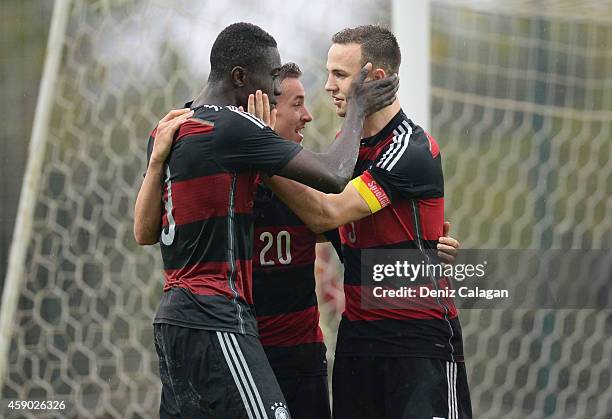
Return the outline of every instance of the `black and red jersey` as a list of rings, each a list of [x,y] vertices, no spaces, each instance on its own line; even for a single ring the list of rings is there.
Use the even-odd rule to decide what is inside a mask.
[[[277,376],[297,375],[323,375],[327,373],[323,335],[319,325],[319,314],[315,289],[315,278],[314,271],[316,236],[269,188],[262,184],[258,188],[255,198],[254,221],[255,230],[253,249],[253,277],[254,301],[257,317],[260,339],[270,362]]]
[[[177,133],[167,162],[163,191],[162,229],[160,243],[164,266],[164,291],[154,323],[165,323],[194,328],[257,335],[257,329],[252,307],[252,288],[253,200],[257,182],[257,170],[273,175],[301,150],[300,146],[280,138],[260,120],[231,106],[204,105],[194,109],[194,116],[181,126]],[[150,158],[156,131],[149,138],[148,153]]]
[[[424,298],[408,308],[389,306],[370,308],[362,301],[373,292],[373,285],[361,274],[361,252],[365,249],[416,249],[427,258],[431,256],[443,231],[444,213],[444,187],[440,151],[437,142],[420,127],[411,122],[401,110],[377,135],[362,140],[352,183],[370,206],[373,215],[340,227],[345,269],[344,282],[346,304],[339,330],[336,355],[403,356],[430,357],[459,361],[463,358],[461,330],[454,301],[449,298]],[[448,287],[447,278],[432,279],[431,287]]]

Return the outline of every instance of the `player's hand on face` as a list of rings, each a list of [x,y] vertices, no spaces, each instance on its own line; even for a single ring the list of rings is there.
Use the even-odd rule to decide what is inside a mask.
[[[444,263],[453,264],[458,254],[458,251],[460,247],[460,243],[455,239],[449,236],[450,226],[451,226],[450,222],[444,222],[443,227],[443,235],[439,238],[437,246],[438,251],[437,253],[440,258]]]
[[[255,94],[250,94],[248,100],[248,107],[247,112],[255,116],[264,121],[264,123],[272,129],[274,129],[276,121],[276,109],[271,109],[268,95],[264,93],[263,94],[261,90],[257,90]]]
[[[353,100],[356,106],[367,116],[383,108],[392,104],[396,99],[396,94],[399,88],[399,79],[396,73],[383,79],[369,81],[365,81],[372,68],[372,63],[367,63],[361,70],[359,74],[352,83],[347,100],[349,104]]]
[[[192,116],[195,113],[187,107],[182,109],[172,110],[162,119],[158,123],[155,139],[151,156],[150,163],[164,163],[170,152],[173,142],[174,135],[178,128]]]

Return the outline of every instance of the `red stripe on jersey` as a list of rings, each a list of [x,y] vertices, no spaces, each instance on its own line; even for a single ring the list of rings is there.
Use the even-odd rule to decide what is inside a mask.
[[[229,264],[226,262],[205,262],[207,263],[196,264],[177,269],[164,271],[165,280],[163,289],[164,293],[173,287],[179,287],[190,290],[192,293],[202,295],[222,295],[231,299],[235,297],[234,293],[230,287],[228,278],[229,272]],[[236,271],[234,277],[234,282],[235,288],[239,295],[249,304],[253,304],[251,279],[252,273],[251,261],[246,261],[238,260],[236,266]]]
[[[361,145],[359,151],[358,157],[358,161],[365,161],[363,160],[373,161],[377,158],[381,151],[392,141],[394,136],[392,132],[385,140],[379,141],[372,146]]]
[[[285,270],[289,268],[303,266],[314,263],[315,259],[315,255],[316,235],[305,225],[297,226],[277,226],[259,227],[255,228],[253,252],[253,270],[270,270],[281,269]],[[284,231],[289,234],[280,234]]]
[[[410,240],[415,240],[416,236],[414,225],[414,218],[411,200],[397,200],[376,213],[350,224],[344,225],[339,228],[341,240],[344,245],[355,248],[367,248],[388,245]],[[419,199],[418,204],[421,233],[421,239],[436,241],[442,234],[444,215],[444,198]]]
[[[419,297],[410,299],[401,297],[375,297],[373,294],[374,287],[364,287],[360,285],[345,285],[344,288],[346,300],[345,311],[342,315],[350,321],[371,321],[388,319],[403,320],[436,318],[440,319],[444,318],[445,313],[443,307],[438,304],[436,298],[426,297]],[[442,298],[438,298],[448,310],[449,319],[457,316],[457,311],[452,298]],[[444,279],[440,281],[439,287],[442,289],[447,286],[447,281]],[[424,287],[433,289],[433,285],[420,285],[413,288]],[[362,296],[362,292],[367,292],[368,294]],[[368,308],[370,307],[386,307],[384,308]]]
[[[434,158],[438,156],[439,152],[439,147],[436,140],[427,132],[425,132],[425,133],[430,145],[430,151],[432,155]]]
[[[191,290],[194,293],[202,295],[229,295],[231,291],[227,280],[229,267],[228,262],[208,262],[206,263],[196,264],[173,270],[167,269],[164,272],[165,276],[164,291],[166,291],[173,287],[178,286]]]
[[[319,312],[317,307],[314,306],[301,311],[272,316],[263,316],[257,317],[258,326],[262,345],[267,346],[292,346],[309,343],[316,343],[323,342],[323,335],[319,325]]]
[[[422,199],[418,201],[418,207],[421,233],[422,239],[427,240],[437,241],[443,232],[444,210],[444,198],[438,198]]]
[[[177,141],[187,136],[202,134],[212,133],[214,130],[214,126],[199,121],[194,119],[189,119],[179,127],[178,134],[176,135]]]
[[[221,173],[212,175],[171,183],[174,218],[177,225],[181,225],[215,217],[222,217],[227,215],[229,204],[229,195],[227,191],[231,189],[231,175],[227,173]],[[167,187],[165,187],[164,201],[167,201]],[[164,225],[166,225],[166,215],[164,212]]]
[[[214,126],[203,123],[196,120],[190,119],[185,122],[179,127],[178,131],[175,135],[176,141],[177,141],[187,136],[201,134],[212,133],[214,130]],[[158,126],[156,126],[150,134],[150,138],[151,137],[155,138]]]
[[[176,225],[182,225],[215,217],[223,217],[228,214],[229,202],[229,190],[231,189],[232,173],[220,173],[182,181],[176,181],[171,184],[172,191],[173,213]],[[235,213],[251,213],[253,205],[253,192],[255,187],[252,178],[256,175],[248,176],[243,174],[238,176],[236,187],[236,196],[241,198],[235,200]],[[163,226],[167,226],[167,215],[164,208],[162,219]],[[167,201],[167,185],[164,185],[164,201]]]
[[[339,230],[342,243],[347,246],[355,248],[366,248],[385,245],[392,244],[415,239],[414,223],[411,202],[406,200],[399,200],[384,208],[376,213],[357,221],[340,227]]]

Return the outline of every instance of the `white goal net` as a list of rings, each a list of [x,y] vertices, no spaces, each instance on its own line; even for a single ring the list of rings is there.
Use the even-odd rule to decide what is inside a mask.
[[[612,58],[612,8],[610,2],[586,1],[449,1],[436,3],[432,10],[432,54],[431,58],[432,130],[443,145],[445,177],[446,218],[453,221],[453,232],[468,249],[612,249]],[[612,355],[612,306],[608,300],[607,310],[463,310],[461,314],[472,399],[476,418],[612,418]],[[592,278],[575,278],[589,288]]]
[[[15,233],[13,246],[25,249],[19,277],[11,291],[16,295],[8,329],[3,331],[8,340],[0,391],[2,400],[65,400],[64,411],[14,411],[2,403],[0,417],[149,418],[157,415],[160,386],[151,323],[161,292],[161,265],[158,247],[139,248],[132,237],[133,203],[144,172],[147,134],[168,109],[179,107],[199,91],[208,74],[208,52],[217,33],[228,24],[242,20],[255,22],[276,36],[283,61],[295,61],[303,68],[309,107],[316,118],[306,132],[311,149],[328,144],[339,124],[323,87],[326,76],[324,64],[332,33],[348,25],[391,22],[389,1],[336,1],[332,6],[320,1],[270,2],[230,2],[115,0],[68,1],[66,26],[60,40],[54,95],[48,104],[50,113],[38,179],[32,187],[32,215],[23,225],[31,234]],[[442,146],[445,176],[447,218],[453,222],[452,236],[459,238],[464,248],[545,249],[612,249],[612,6],[606,1],[527,1],[512,2],[490,1],[433,1],[431,8],[431,131]],[[475,418],[555,418],[602,419],[612,417],[612,310],[463,310],[461,315]],[[325,284],[320,299],[328,348],[333,349],[338,311],[342,304],[336,288]],[[340,268],[322,248],[318,274],[330,282],[340,281]],[[402,45],[405,64],[410,58],[410,45]]]
[[[348,11],[341,16],[330,16],[327,3],[306,1],[223,2],[140,0],[57,0],[67,7],[54,15],[54,24],[66,20],[49,51],[57,48],[57,66],[50,76],[57,77],[54,93],[42,111],[50,111],[48,128],[42,134],[44,150],[30,150],[41,159],[37,182],[27,183],[21,195],[34,191],[30,199],[32,214],[15,233],[13,247],[25,249],[16,281],[7,278],[15,310],[5,309],[8,329],[4,330],[8,352],[1,362],[5,372],[1,384],[0,417],[49,417],[154,418],[159,408],[160,385],[151,324],[161,294],[162,276],[159,247],[137,247],[132,235],[133,204],[145,170],[146,144],[150,130],[169,109],[179,108],[198,93],[206,81],[209,69],[209,52],[216,35],[226,26],[237,21],[255,22],[276,37],[283,60],[298,62],[304,72],[302,80],[311,95],[309,103],[312,113],[326,115],[306,131],[311,149],[331,141],[339,125],[328,96],[324,91],[326,54],[332,34],[343,27],[366,23],[389,23],[389,4],[385,1],[335,1],[335,7]],[[8,407],[8,400],[28,401],[65,400],[65,410],[17,410]],[[289,25],[288,16],[296,21]]]

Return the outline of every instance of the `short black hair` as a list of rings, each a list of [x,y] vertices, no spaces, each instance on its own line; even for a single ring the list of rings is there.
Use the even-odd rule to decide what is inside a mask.
[[[332,42],[338,44],[349,44],[354,43],[361,46],[362,58],[362,66],[371,61],[375,69],[377,67],[383,68],[387,73],[398,73],[401,60],[401,54],[399,45],[395,36],[391,31],[381,26],[375,25],[363,25],[352,28],[347,28],[333,35]]]
[[[220,81],[234,66],[241,66],[251,71],[256,70],[261,63],[262,57],[265,57],[265,48],[278,47],[275,39],[268,33],[256,25],[244,22],[238,22],[230,25],[221,31],[217,37],[212,47],[210,58],[211,70],[209,77],[209,81]]]
[[[289,62],[282,65],[279,72],[280,81],[282,82],[285,78],[298,78],[303,74],[300,68],[295,62]]]

